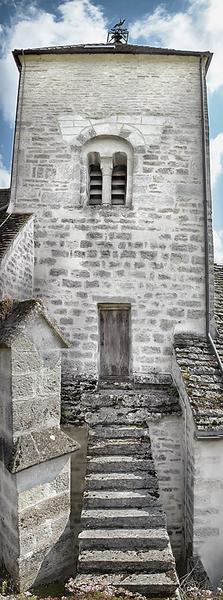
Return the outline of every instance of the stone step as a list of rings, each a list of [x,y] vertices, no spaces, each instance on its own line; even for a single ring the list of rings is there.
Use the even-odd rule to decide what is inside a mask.
[[[96,528],[134,528],[132,527],[139,528],[143,527],[148,528],[158,528],[166,526],[166,518],[164,512],[158,508],[154,507],[149,509],[113,509],[111,510],[107,509],[103,510],[101,509],[96,510],[92,509],[82,511],[81,520],[82,529],[95,527]]]
[[[145,437],[138,439],[132,438],[114,439],[100,440],[94,443],[90,442],[88,445],[88,449],[89,455],[97,456],[110,455],[117,455],[144,456],[148,458],[152,457],[150,440]]]
[[[146,438],[150,441],[149,431],[147,427],[138,426],[134,425],[130,426],[121,426],[111,427],[99,425],[95,424],[95,428],[91,427],[89,433],[89,440],[98,439],[98,440],[110,438],[115,438],[119,439],[128,438]]]
[[[99,421],[99,414],[100,416],[100,423],[105,425],[106,427],[110,426],[114,426],[118,427],[119,425],[123,426],[136,425],[140,426],[145,420],[148,416],[148,406],[143,407],[133,411],[131,406],[124,407],[124,405],[112,408],[110,407],[101,407],[100,411],[92,410],[92,401],[91,403],[91,410],[85,412],[85,416],[86,422],[90,427],[97,426]]]
[[[87,473],[102,473],[121,472],[126,473],[142,471],[146,472],[149,474],[155,474],[154,462],[150,460],[134,458],[130,456],[102,456],[98,457],[89,457],[89,461],[87,467]]]
[[[156,549],[161,550],[167,547],[169,540],[167,532],[165,528],[147,529],[143,527],[139,529],[91,529],[83,530],[79,535],[80,550],[90,550],[97,549],[101,550],[106,549],[112,550],[113,549],[126,550]]]
[[[148,489],[149,493],[153,495],[159,494],[157,477],[150,475],[146,472],[141,471],[139,474],[129,473],[92,473],[91,475],[87,475],[85,481],[85,490],[110,490],[115,491],[120,490],[124,491],[128,490],[143,489]]]
[[[105,491],[97,491],[85,492],[84,497],[84,505],[85,509],[90,508],[103,508],[138,507],[136,508],[144,507],[161,506],[160,501],[156,496],[149,494],[147,490],[131,491]]]
[[[137,592],[142,594],[142,595],[158,597],[162,596],[166,597],[174,593],[178,586],[178,581],[176,577],[175,571],[169,571],[166,573],[134,573],[130,575],[124,573],[116,574],[106,574],[97,576],[97,583],[104,585],[111,585],[117,587],[121,587],[129,590],[132,592]],[[77,576],[76,581],[78,583],[92,584],[92,575],[83,574]]]
[[[110,550],[106,550],[82,551],[79,556],[79,562],[78,569],[80,573],[94,573],[123,572],[128,573],[145,572],[149,573],[164,572],[175,568],[175,562],[169,545],[166,549],[162,550],[135,551],[135,550],[128,551]]]

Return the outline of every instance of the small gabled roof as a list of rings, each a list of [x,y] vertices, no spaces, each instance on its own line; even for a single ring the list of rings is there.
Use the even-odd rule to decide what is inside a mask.
[[[64,338],[62,334],[55,324],[51,321],[46,312],[43,303],[38,299],[31,299],[20,301],[6,299],[0,302],[0,347],[6,347],[10,348],[13,342],[20,332],[20,325],[26,322],[30,315],[34,314],[37,315],[41,315],[51,329],[53,334],[58,338],[61,346],[65,348],[69,345]]]
[[[80,45],[71,45],[24,49],[13,49],[13,56],[19,70],[21,70],[21,65],[20,56],[25,55],[68,54],[130,54],[164,55],[168,56],[169,55],[206,57],[206,71],[208,68],[213,54],[208,51],[198,51],[178,50],[165,48],[146,46],[142,45],[122,44],[84,44]]]

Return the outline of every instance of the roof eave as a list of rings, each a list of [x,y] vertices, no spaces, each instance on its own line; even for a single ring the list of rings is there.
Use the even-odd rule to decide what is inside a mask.
[[[15,49],[12,51],[13,57],[20,72],[23,65],[20,60],[20,56],[25,55],[55,55],[62,54],[60,55],[69,54],[128,54],[161,55],[170,56],[168,55],[206,57],[206,73],[212,58],[213,53],[206,51],[201,52],[201,51],[176,50],[172,49],[147,46],[131,45],[120,45],[100,44],[96,45],[92,44],[87,45],[49,47],[25,49]]]

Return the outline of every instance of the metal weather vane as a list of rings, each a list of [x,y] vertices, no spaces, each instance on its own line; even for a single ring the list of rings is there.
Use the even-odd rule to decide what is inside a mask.
[[[125,19],[121,20],[120,18],[120,21],[114,25],[108,33],[107,39],[107,43],[123,44],[128,42],[128,37],[129,33],[127,29],[123,27],[123,25],[125,21]]]

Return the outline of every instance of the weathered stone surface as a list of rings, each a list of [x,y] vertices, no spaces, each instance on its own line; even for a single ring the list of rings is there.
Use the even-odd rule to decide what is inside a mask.
[[[174,347],[177,364],[181,372],[185,388],[191,408],[197,429],[202,430],[214,430],[218,431],[223,429],[223,379],[215,356],[211,347],[205,338],[188,334],[175,335],[174,343]]]
[[[41,73],[37,98],[34,91],[33,79],[40,68],[39,59],[33,55],[27,59],[24,92],[23,120],[26,126],[20,128],[20,137],[16,133],[15,156],[19,177],[18,182],[14,165],[13,171],[11,200],[15,211],[25,211],[27,206],[35,213],[36,264],[34,271],[34,293],[44,298],[72,346],[68,354],[67,373],[85,374],[94,379],[98,370],[98,302],[128,302],[132,304],[132,371],[135,376],[157,371],[170,373],[173,330],[179,325],[203,334],[205,330],[205,273],[203,255],[204,238],[203,215],[203,172],[200,149],[201,106],[197,99],[200,93],[198,57],[181,56],[129,55],[124,57],[90,53],[86,55],[62,56],[51,61],[46,55],[41,63]],[[119,135],[122,140],[128,140],[134,151],[133,192],[130,206],[112,206],[91,207],[87,205],[86,188],[86,166],[81,158],[82,146],[92,139],[93,130],[98,135]],[[95,74],[91,96],[86,104],[86,90],[92,68]],[[67,97],[66,84],[69,79],[69,93]],[[193,89],[194,93],[189,96],[188,89]],[[69,406],[68,417],[73,416]]]
[[[79,445],[61,431],[58,427],[54,427],[54,428],[36,432],[35,431],[29,434],[21,436],[15,444],[9,464],[8,469],[13,473],[29,468],[29,467],[60,456],[71,453],[79,448]]]
[[[158,528],[154,529],[141,528],[143,529],[132,528],[134,529],[127,528],[123,529],[88,529],[83,531],[79,534],[80,544],[80,550],[99,548],[104,549],[108,548],[113,549],[131,550],[136,549],[159,549],[161,550],[167,547],[169,538],[166,529],[162,529]]]

